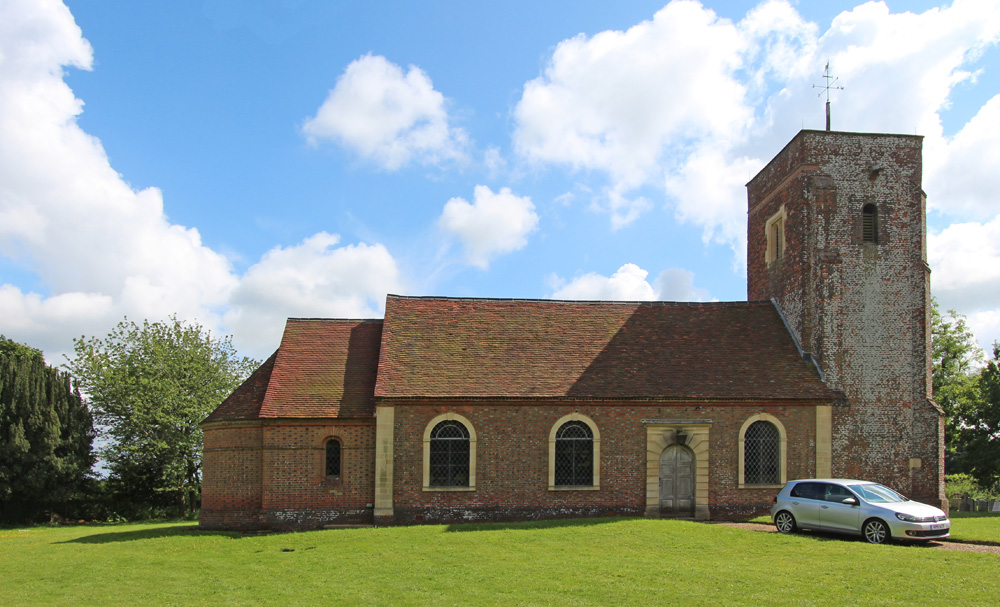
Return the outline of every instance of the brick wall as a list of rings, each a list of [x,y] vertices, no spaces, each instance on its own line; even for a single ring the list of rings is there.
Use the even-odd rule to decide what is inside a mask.
[[[815,406],[750,404],[705,405],[658,403],[591,403],[555,404],[531,402],[492,404],[477,402],[442,404],[395,403],[394,482],[394,523],[495,521],[592,516],[642,516],[646,508],[646,430],[641,420],[711,420],[710,441],[710,510],[713,518],[729,518],[765,512],[778,489],[738,489],[738,434],[743,423],[751,416],[764,411],[780,419],[788,435],[788,478],[810,477],[815,472]],[[428,424],[435,416],[449,412],[457,413],[471,421],[477,436],[476,490],[469,492],[423,491],[423,437]],[[601,436],[600,490],[549,491],[548,483],[549,433],[554,423],[564,415],[577,411],[595,421]]]
[[[323,420],[249,422],[208,424],[205,428],[205,451],[202,508],[199,524],[204,528],[314,528],[326,525],[371,523],[374,494],[374,421],[334,422]],[[325,473],[325,443],[331,437],[341,441],[341,474],[339,478],[327,477]]]
[[[943,497],[941,415],[930,400],[928,332],[929,269],[926,263],[924,204],[921,182],[921,137],[912,136],[803,131],[748,184],[748,299],[775,299],[803,348],[817,359],[830,386],[845,393],[849,406],[834,410],[833,475],[881,481],[913,497],[936,504]],[[788,213],[786,251],[784,260],[768,268],[764,262],[764,223],[784,204]],[[862,243],[861,227],[862,207],[870,202],[878,207],[879,244]]]

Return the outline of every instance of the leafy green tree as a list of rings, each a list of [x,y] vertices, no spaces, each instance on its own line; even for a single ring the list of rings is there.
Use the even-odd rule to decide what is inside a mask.
[[[984,357],[973,333],[969,328],[965,317],[950,309],[945,316],[941,314],[936,300],[932,300],[931,316],[932,334],[932,373],[933,397],[946,413],[946,447],[951,453],[960,448],[960,419],[968,410],[977,408],[979,397],[978,377]]]
[[[248,376],[259,362],[237,355],[230,338],[215,339],[198,324],[185,324],[174,317],[168,322],[144,322],[141,326],[125,318],[103,339],[82,337],[74,340],[75,355],[68,365],[88,399],[102,433],[109,440],[99,453],[109,471],[108,488],[117,496],[119,513],[134,516],[192,513],[199,503],[200,493],[203,435],[199,423]]]
[[[961,427],[961,441],[965,451],[964,460],[971,474],[982,488],[1000,489],[1000,365],[1000,343],[995,342],[993,348],[993,359],[986,364],[978,378],[979,399],[974,407],[969,407],[960,412],[958,416]]]
[[[48,512],[57,513],[65,508],[87,477],[94,462],[92,447],[94,436],[92,416],[77,391],[71,385],[69,375],[45,364],[40,351],[7,339],[0,334],[0,520],[7,522],[24,522],[38,519]]]

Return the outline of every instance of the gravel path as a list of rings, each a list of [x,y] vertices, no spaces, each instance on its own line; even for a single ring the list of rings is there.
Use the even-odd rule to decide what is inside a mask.
[[[929,541],[925,543],[901,544],[910,546],[916,549],[932,549],[956,551],[964,551],[1000,554],[1000,546],[992,543],[980,543],[949,539],[939,541]],[[711,522],[714,524],[760,532],[777,533],[776,529],[772,524],[740,522]],[[831,535],[828,537],[841,537],[843,536]],[[817,533],[817,535],[827,535]]]

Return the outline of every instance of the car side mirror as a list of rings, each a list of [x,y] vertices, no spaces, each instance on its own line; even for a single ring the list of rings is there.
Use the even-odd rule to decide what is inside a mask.
[[[854,506],[858,504],[858,503],[856,499],[852,497],[848,497],[843,500],[842,503]]]

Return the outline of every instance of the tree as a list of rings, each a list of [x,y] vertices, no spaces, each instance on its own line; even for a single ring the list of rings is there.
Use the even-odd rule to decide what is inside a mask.
[[[977,384],[979,397],[975,406],[964,409],[958,415],[961,426],[961,441],[965,451],[964,458],[970,472],[982,488],[1000,488],[1000,365],[1000,343],[995,342],[993,348],[993,359],[986,364],[978,378]]]
[[[48,511],[62,511],[87,477],[94,462],[92,447],[94,433],[91,413],[71,384],[69,375],[45,364],[40,351],[7,339],[0,334],[0,520],[7,522],[24,522],[38,519]]]
[[[192,513],[199,502],[203,440],[199,423],[259,365],[257,361],[237,355],[229,337],[215,339],[197,323],[187,325],[173,316],[169,322],[144,322],[141,326],[125,318],[103,339],[82,337],[74,340],[75,355],[68,365],[87,397],[102,433],[108,442],[99,452],[109,471],[109,489],[118,497],[119,513],[140,516]]]
[[[978,377],[984,356],[964,316],[950,309],[946,316],[941,314],[936,301],[932,299],[931,315],[932,337],[932,373],[933,397],[946,413],[946,447],[951,453],[960,447],[960,418],[968,409],[976,407],[979,397]]]

